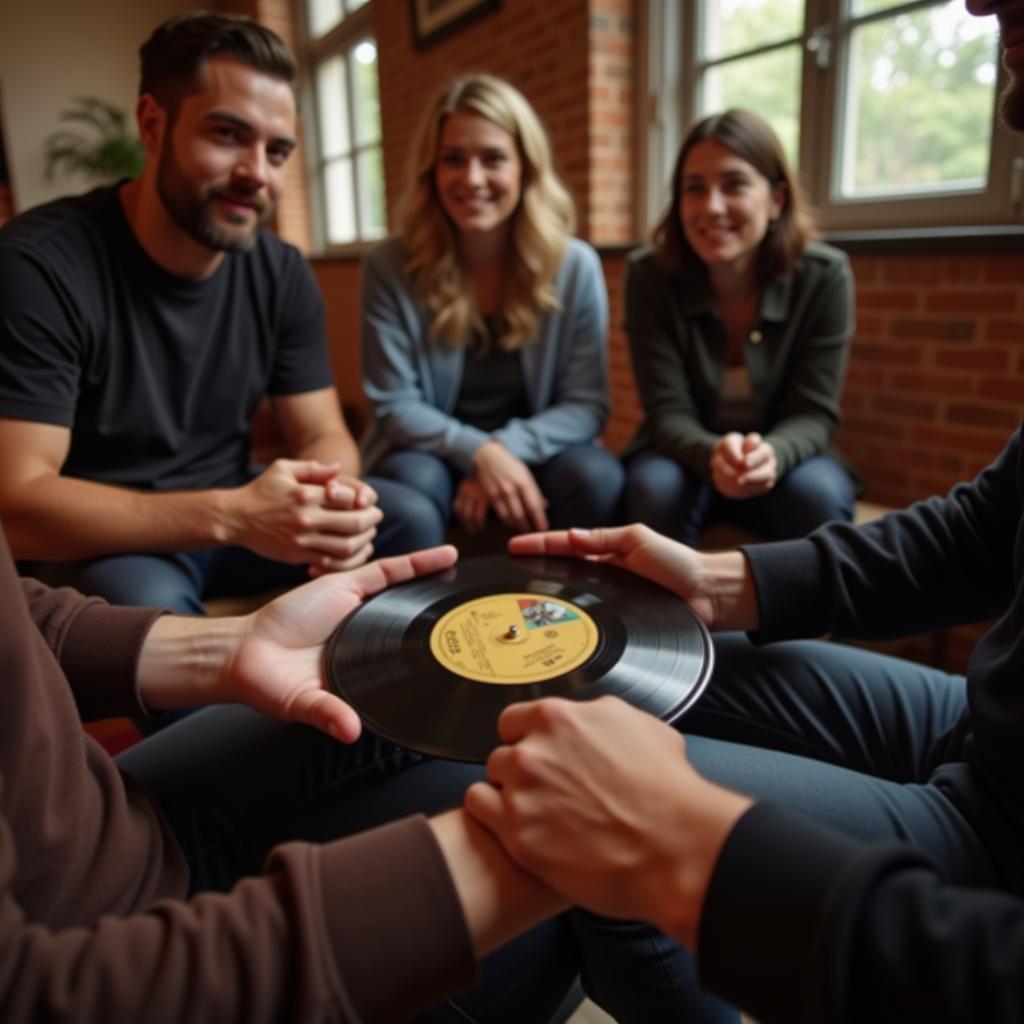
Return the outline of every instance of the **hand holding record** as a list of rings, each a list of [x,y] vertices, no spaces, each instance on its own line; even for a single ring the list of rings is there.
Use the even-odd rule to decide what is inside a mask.
[[[572,556],[617,566],[664,586],[685,600],[709,630],[723,629],[752,630],[759,624],[756,597],[745,558],[738,550],[710,553],[698,552],[641,524],[589,530],[576,529],[527,534],[511,538],[508,546],[511,554]]]
[[[611,565],[568,558],[520,558],[500,556],[466,561],[442,573],[385,590],[344,619],[325,648],[325,673],[335,693],[357,710],[367,728],[392,742],[432,755],[481,762],[498,743],[497,720],[505,706],[550,695],[578,701],[613,694],[665,720],[674,720],[694,703],[709,678],[713,653],[706,629],[690,608],[663,587]]]

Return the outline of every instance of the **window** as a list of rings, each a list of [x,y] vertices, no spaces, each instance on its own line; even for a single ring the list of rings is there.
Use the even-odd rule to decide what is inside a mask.
[[[1024,179],[1024,146],[997,122],[996,100],[1003,83],[995,18],[970,18],[959,0],[695,0],[645,0],[648,120],[645,158],[646,216],[650,225],[664,205],[673,160],[686,127],[705,114],[735,106],[753,108],[773,125],[828,230],[1021,223]]]
[[[314,113],[311,168],[314,180],[313,194],[319,240],[324,249],[383,237],[386,233],[386,219],[378,78],[377,49],[371,32],[369,0],[307,0],[306,16],[311,96]]]

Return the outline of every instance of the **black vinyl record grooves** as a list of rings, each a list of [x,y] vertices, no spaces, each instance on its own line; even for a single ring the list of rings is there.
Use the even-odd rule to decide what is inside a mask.
[[[585,701],[610,693],[669,722],[678,718],[693,705],[709,680],[714,653],[707,629],[684,602],[660,586],[617,567],[572,558],[496,556],[466,560],[441,573],[392,587],[369,599],[340,623],[325,647],[325,668],[330,687],[359,713],[367,730],[406,748],[449,759],[482,762],[499,742],[496,720],[507,704],[549,696]]]

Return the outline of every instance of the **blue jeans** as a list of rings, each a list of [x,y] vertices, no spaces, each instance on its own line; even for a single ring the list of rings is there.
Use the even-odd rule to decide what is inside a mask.
[[[852,482],[842,467],[832,456],[822,455],[807,459],[784,474],[766,495],[740,500],[729,499],[717,492],[711,484],[699,479],[674,460],[649,450],[630,457],[627,464],[624,509],[626,522],[643,522],[659,532],[693,546],[703,526],[726,521],[768,540],[789,539],[804,536],[826,522],[834,520],[853,521],[855,497]]]
[[[901,840],[928,851],[952,884],[985,887],[999,884],[990,855],[969,821],[946,795],[945,783],[952,775],[969,772],[949,734],[965,707],[965,680],[935,669],[840,644],[815,641],[785,643],[756,648],[741,634],[720,634],[715,636],[716,664],[710,686],[681,724],[687,736],[687,756],[703,775],[729,788],[791,807],[841,831],[864,840]],[[616,1000],[627,984],[642,995],[643,1006],[631,999],[621,1020],[676,1021],[680,1002],[695,1008],[688,1021],[736,1020],[736,1012],[700,992],[692,956],[645,925],[616,923],[580,915],[576,928],[584,927],[584,978],[594,975],[606,990],[595,995],[617,1017]]]
[[[182,614],[204,614],[203,600],[212,597],[237,596],[301,584],[309,579],[307,566],[276,562],[239,546],[177,553],[126,553],[77,562],[38,563],[31,572],[51,586],[71,586],[81,592],[102,597],[114,604],[163,607]],[[378,556],[398,554],[437,544],[422,529],[422,522],[429,521],[430,511],[426,499],[391,481],[366,478],[366,482],[376,490],[384,516],[373,545]]]
[[[607,526],[619,522],[620,503],[624,480],[624,472],[620,461],[604,448],[593,443],[569,447],[545,463],[530,467],[541,491],[549,502],[548,517],[552,528]],[[432,544],[442,543],[452,518],[452,505],[457,487],[464,475],[449,462],[433,454],[401,448],[386,455],[374,467],[375,474],[399,482],[429,498],[431,516],[420,527],[433,536]]]
[[[415,813],[431,814],[458,805],[467,786],[484,775],[482,767],[422,758],[367,735],[347,746],[305,726],[283,723],[239,706],[207,708],[142,741],[116,758],[120,769],[146,786],[164,812],[189,862],[191,893],[228,890],[242,877],[258,874],[270,848],[289,840],[325,842]],[[430,1024],[518,1024],[562,1020],[567,994],[571,996],[578,967],[572,930],[564,917],[542,924],[483,961],[479,980],[473,988],[417,1019]]]

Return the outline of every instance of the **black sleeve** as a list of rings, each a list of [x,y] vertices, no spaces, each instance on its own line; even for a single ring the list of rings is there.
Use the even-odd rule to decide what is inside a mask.
[[[86,319],[76,301],[72,289],[41,261],[21,246],[8,243],[0,246],[0,416],[70,427],[73,423],[83,359],[82,349],[88,330]]]
[[[702,983],[767,1024],[857,1024],[969,1022],[982,1021],[1007,1024],[1024,1020],[1024,901],[999,891],[951,887],[919,852],[899,844],[868,844],[853,840],[782,808],[759,803],[742,818],[722,850],[703,909],[698,950]]]
[[[298,394],[334,385],[334,379],[326,339],[324,305],[317,283],[307,261],[290,246],[285,250],[280,277],[281,299],[276,326],[276,346],[274,364],[268,390],[269,394]]]
[[[759,642],[832,633],[839,638],[885,638],[983,620],[1004,612],[1013,599],[1015,547],[1022,518],[1021,473],[1022,434],[1018,431],[1001,455],[971,483],[956,486],[945,499],[932,498],[861,527],[839,524],[826,525],[804,539],[743,548],[756,585],[760,615]]]

